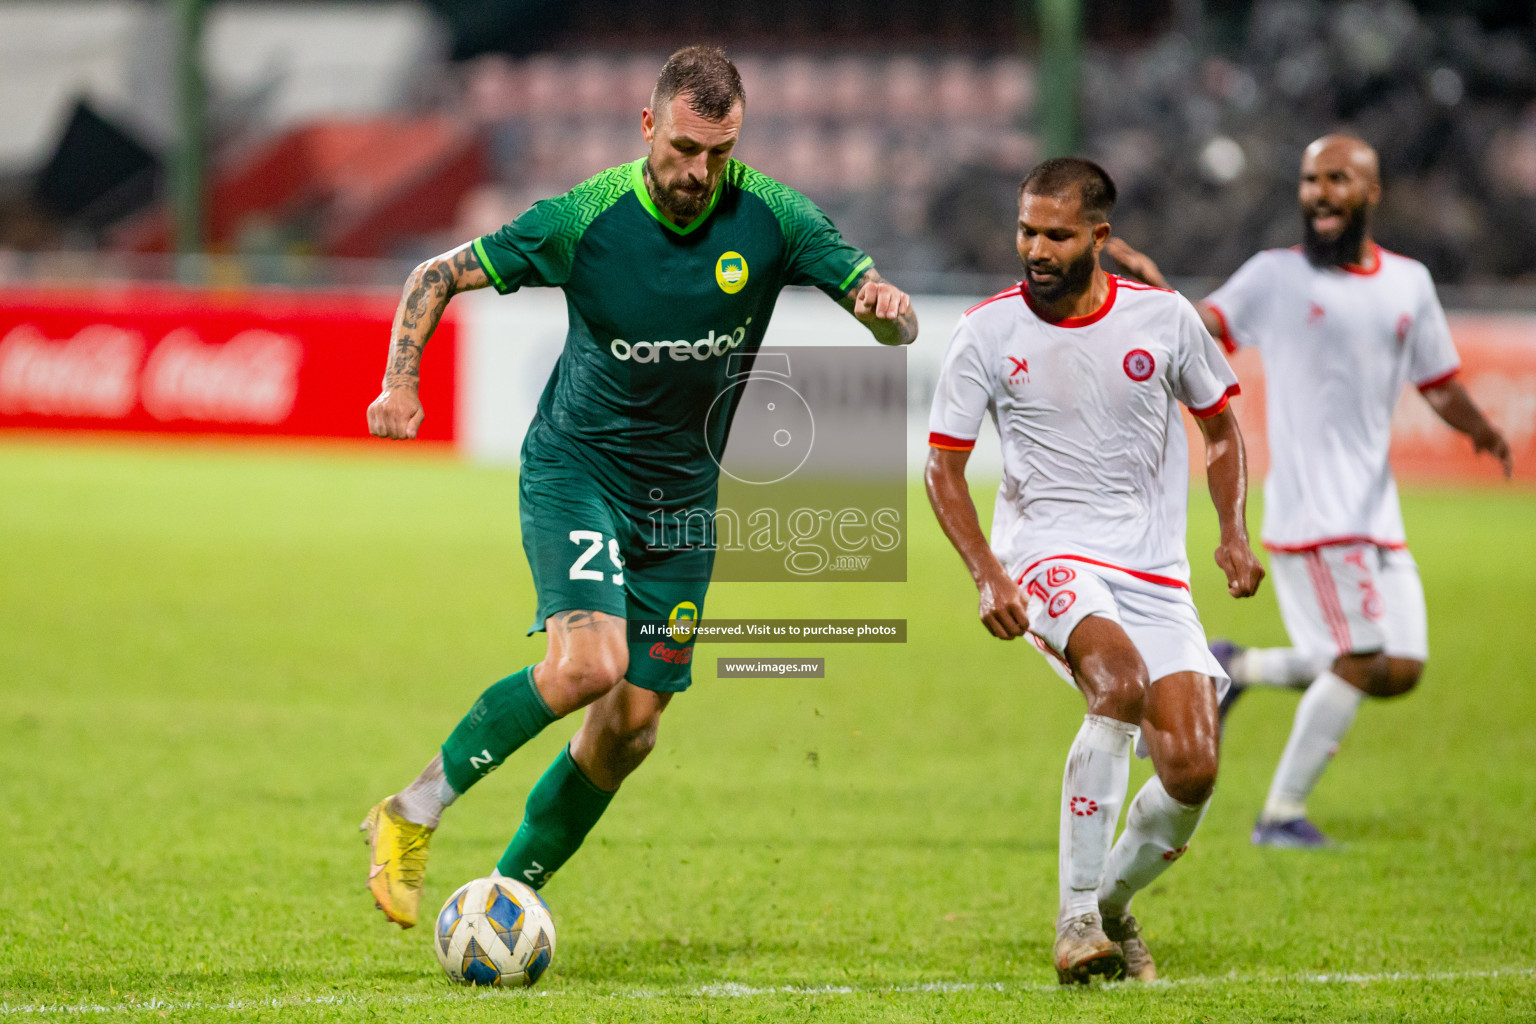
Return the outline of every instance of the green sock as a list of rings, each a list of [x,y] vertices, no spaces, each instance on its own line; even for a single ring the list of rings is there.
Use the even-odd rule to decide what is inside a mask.
[[[502,875],[524,881],[537,890],[575,853],[610,803],[615,794],[600,789],[583,774],[567,746],[536,783],[528,797],[524,821],[496,867]]]
[[[447,781],[456,793],[463,794],[476,782],[556,719],[534,684],[532,665],[495,683],[484,692],[442,746],[443,768]]]

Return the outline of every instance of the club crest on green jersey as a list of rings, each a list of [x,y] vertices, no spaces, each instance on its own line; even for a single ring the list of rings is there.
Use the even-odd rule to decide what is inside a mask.
[[[728,294],[736,294],[744,287],[748,279],[748,266],[744,256],[734,251],[727,251],[717,259],[715,274],[719,287]]]

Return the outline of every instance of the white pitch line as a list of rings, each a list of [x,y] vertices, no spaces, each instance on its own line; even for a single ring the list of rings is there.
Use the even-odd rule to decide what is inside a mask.
[[[195,1010],[207,1011],[298,1008],[306,1006],[439,1004],[474,999],[557,998],[567,996],[636,1000],[678,998],[741,998],[777,995],[880,995],[992,991],[1052,993],[1063,989],[1056,983],[977,983],[936,981],[889,986],[819,985],[752,986],[734,982],[720,982],[687,989],[642,989],[605,995],[574,990],[491,990],[475,993],[453,991],[427,995],[399,995],[374,998],[345,995],[230,1000],[222,1002],[155,1000],[109,1004],[13,1004],[0,1002],[0,1016],[56,1014],[86,1015]],[[1193,988],[1269,985],[1367,985],[1428,982],[1450,982],[1536,976],[1536,967],[1469,971],[1308,974],[1269,976],[1220,975],[1161,980],[1146,986],[1129,981],[1103,986],[1113,991],[1133,991],[1144,987]]]

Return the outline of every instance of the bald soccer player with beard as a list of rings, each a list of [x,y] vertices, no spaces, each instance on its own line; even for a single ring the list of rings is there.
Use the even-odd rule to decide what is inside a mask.
[[[1428,656],[1425,603],[1417,569],[1408,549],[1388,454],[1392,414],[1405,381],[1414,385],[1444,421],[1501,462],[1506,478],[1512,471],[1510,448],[1455,378],[1460,363],[1432,281],[1423,264],[1381,248],[1371,237],[1371,218],[1382,196],[1377,153],[1359,138],[1329,134],[1306,147],[1298,189],[1304,232],[1302,247],[1259,252],[1197,308],[1206,327],[1231,353],[1246,345],[1259,349],[1265,368],[1270,467],[1264,490],[1263,542],[1271,554],[1272,577],[1291,647],[1264,649],[1217,641],[1212,648],[1235,684],[1222,705],[1223,716],[1245,686],[1305,686],[1292,731],[1251,838],[1256,846],[1322,848],[1332,842],[1306,815],[1306,801],[1353,722],[1363,699],[1399,697],[1417,686]],[[1106,249],[1127,271],[1156,286],[1166,284],[1154,262],[1117,238]]]

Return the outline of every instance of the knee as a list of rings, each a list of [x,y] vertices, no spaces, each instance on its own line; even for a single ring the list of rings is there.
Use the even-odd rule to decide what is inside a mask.
[[[1381,692],[1373,695],[1388,697],[1404,695],[1413,690],[1418,684],[1424,670],[1424,662],[1415,660],[1398,658],[1386,658],[1387,663],[1381,683]]]
[[[1092,688],[1088,703],[1091,713],[1134,724],[1140,723],[1144,714],[1145,684],[1135,674],[1117,674],[1099,680]]]
[[[627,652],[601,650],[580,655],[568,654],[552,662],[547,660],[541,665],[540,684],[548,683],[549,687],[562,696],[562,702],[573,708],[584,706],[604,696],[622,680],[627,670]]]
[[[1378,697],[1386,695],[1388,660],[1382,652],[1365,654],[1346,654],[1336,659],[1332,667],[1334,674],[1365,694]]]
[[[1169,796],[1183,804],[1196,805],[1205,803],[1212,796],[1217,776],[1218,758],[1215,750],[1201,749],[1172,759],[1170,763],[1159,766],[1158,775]]]
[[[1371,697],[1386,698],[1404,695],[1415,688],[1422,674],[1424,662],[1416,660],[1390,657],[1381,652],[1370,655],[1354,655],[1341,658],[1335,664],[1334,671],[1342,678]]]
[[[1097,615],[1089,615],[1075,627],[1068,641],[1066,654],[1073,668],[1075,682],[1085,697],[1089,712],[1132,724],[1139,724],[1143,718],[1145,695],[1150,683],[1146,666],[1137,650],[1117,623]]]

